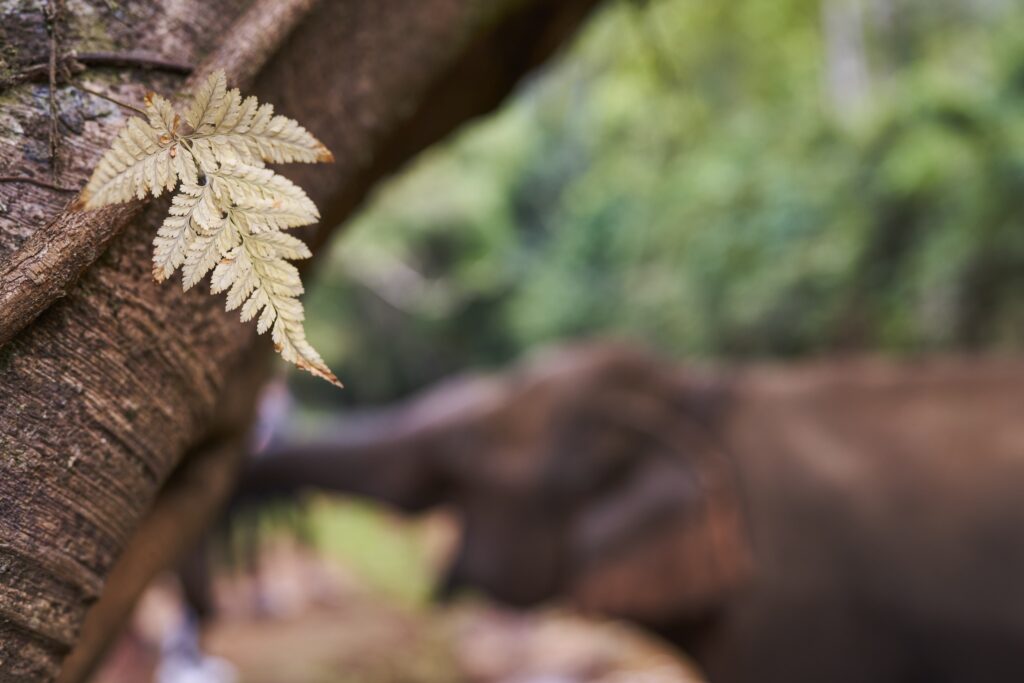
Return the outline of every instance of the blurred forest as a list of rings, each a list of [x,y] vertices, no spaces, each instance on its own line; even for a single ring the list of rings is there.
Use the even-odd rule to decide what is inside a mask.
[[[583,337],[616,336],[640,340],[676,359],[723,360],[862,352],[903,355],[955,349],[994,350],[1019,348],[1024,332],[1024,2],[994,0],[609,0],[574,45],[502,108],[429,152],[380,189],[320,262],[307,301],[310,339],[347,386],[343,392],[296,372],[288,379],[300,406],[295,432],[342,404],[361,406],[390,402],[467,367],[502,367],[535,345]],[[313,498],[299,527],[332,570],[356,577],[341,601],[351,612],[296,629],[296,643],[322,643],[323,653],[291,658],[310,668],[337,659],[331,670],[357,671],[359,658],[406,668],[386,674],[352,674],[350,680],[454,680],[450,663],[436,666],[435,653],[460,649],[465,639],[428,605],[452,524],[432,518],[410,524],[368,503]],[[244,664],[243,680],[281,680],[253,628],[282,639],[277,627],[240,621],[223,624],[213,635],[214,651]],[[352,624],[391,624],[399,635],[339,645]],[[409,674],[419,655],[396,663],[381,651],[421,652],[431,674]],[[460,613],[473,633],[491,633],[479,623],[511,617]],[[331,674],[300,676],[294,669],[288,680],[335,680]],[[495,637],[497,650],[519,653],[506,637]],[[690,680],[676,675],[642,680]],[[280,521],[266,521],[272,536]]]
[[[382,190],[321,264],[309,302],[312,338],[348,386],[340,400],[362,404],[390,400],[466,366],[499,366],[535,343],[607,333],[638,338],[673,355],[699,358],[789,356],[863,350],[910,353],[942,349],[1017,346],[1024,332],[1024,145],[1024,6],[1008,0],[734,0],[611,1],[572,49],[501,111],[424,156]],[[298,377],[302,395],[315,402],[337,401],[339,394]]]

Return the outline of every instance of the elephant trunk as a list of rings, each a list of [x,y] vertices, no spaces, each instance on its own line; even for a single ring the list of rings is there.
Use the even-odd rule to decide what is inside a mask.
[[[293,498],[312,490],[360,496],[393,505],[405,511],[415,512],[434,505],[442,485],[432,464],[430,435],[419,429],[409,429],[400,410],[380,410],[333,421],[329,428],[313,436],[278,439],[247,463],[241,474],[234,501],[243,505],[270,499]]]
[[[311,435],[289,435],[273,438],[264,450],[252,458],[242,472],[235,501],[250,501],[278,497],[293,497],[309,490],[361,496],[392,505],[409,512],[416,512],[443,502],[449,485],[448,468],[443,465],[447,457],[475,445],[484,437],[479,427],[481,420],[504,395],[501,383],[486,378],[469,376],[448,381],[405,403],[392,407],[359,411],[332,419],[328,426]]]

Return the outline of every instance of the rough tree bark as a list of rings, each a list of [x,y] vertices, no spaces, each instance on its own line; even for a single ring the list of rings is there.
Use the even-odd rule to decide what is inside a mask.
[[[89,622],[110,627],[129,605],[138,585],[201,528],[227,486],[200,486],[186,469],[158,499],[156,494],[189,448],[201,451],[197,472],[231,472],[238,431],[246,420],[268,348],[209,295],[151,282],[148,245],[163,208],[159,203],[87,215],[65,213],[71,194],[53,188],[80,188],[125,115],[114,106],[63,83],[51,103],[47,85],[19,78],[37,65],[46,65],[51,80],[64,80],[65,53],[97,51],[148,55],[209,68],[220,66],[284,113],[299,120],[330,147],[339,161],[331,167],[285,169],[306,188],[325,214],[322,226],[306,235],[317,245],[355,208],[376,180],[466,119],[494,107],[521,76],[569,36],[596,0],[374,0],[262,2],[263,7],[294,10],[261,25],[246,12],[262,4],[236,0],[112,3],[96,0],[0,0],[0,175],[9,179],[0,183],[0,298],[11,303],[1,314],[0,381],[0,681],[53,680],[119,556],[118,583],[96,607]],[[182,75],[117,66],[88,69],[79,76],[89,87],[137,102],[147,88],[172,93],[184,83]],[[95,636],[76,661],[80,676],[103,643]],[[61,143],[52,164],[50,111],[56,111]],[[281,45],[269,33],[296,25]],[[175,537],[154,545],[154,532]]]

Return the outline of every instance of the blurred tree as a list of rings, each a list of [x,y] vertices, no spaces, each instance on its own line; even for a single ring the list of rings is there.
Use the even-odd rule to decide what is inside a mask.
[[[423,160],[379,195],[345,242],[338,244],[312,295],[314,338],[349,379],[348,400],[386,400],[463,366],[500,364],[532,343],[599,333],[629,334],[678,354],[719,357],[785,355],[878,349],[903,352],[962,347],[1017,346],[1024,337],[1024,145],[1024,7],[999,0],[739,0],[723,4],[693,0],[651,0],[612,3],[559,65],[523,89],[514,105]]]

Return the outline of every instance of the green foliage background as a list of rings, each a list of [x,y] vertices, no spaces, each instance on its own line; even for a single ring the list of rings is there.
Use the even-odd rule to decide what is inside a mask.
[[[525,86],[508,106],[425,156],[380,192],[323,261],[308,299],[311,339],[346,383],[345,401],[386,401],[466,366],[499,365],[537,343],[602,334],[636,337],[680,357],[724,358],[802,355],[864,349],[908,353],[940,349],[1017,347],[1024,335],[1024,6],[1009,0],[865,0],[852,3],[862,22],[851,34],[860,42],[869,85],[852,106],[834,94],[835,42],[823,17],[846,0],[657,0],[611,1],[557,64]],[[307,395],[329,390],[309,382]]]

